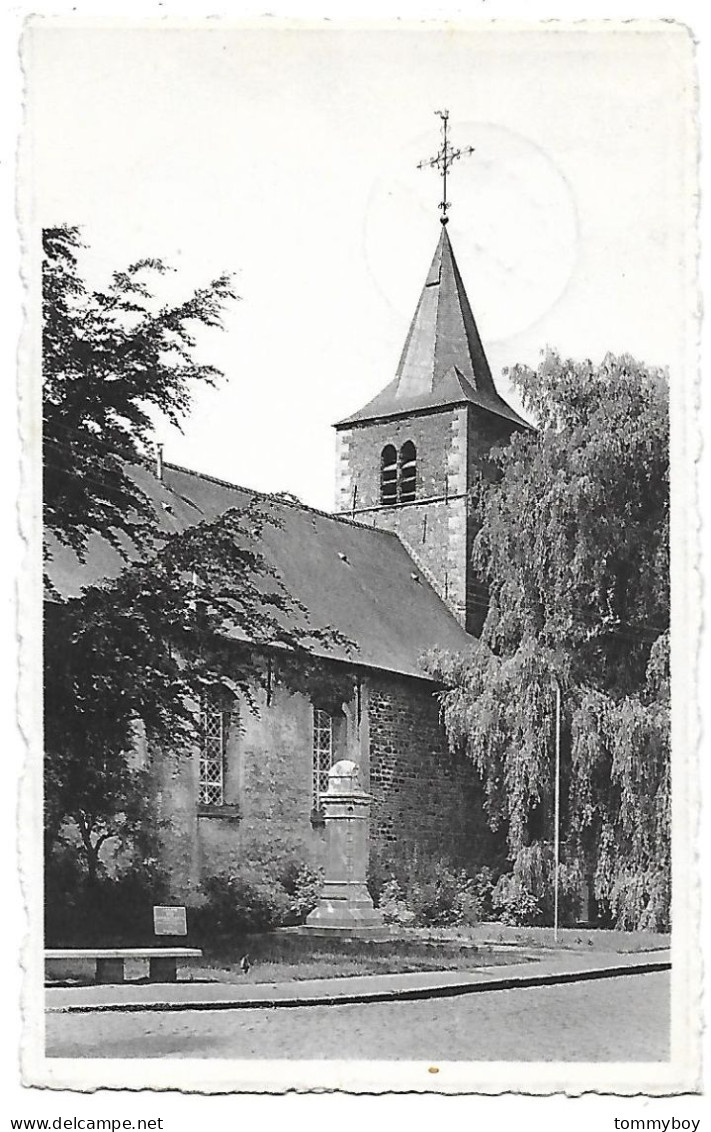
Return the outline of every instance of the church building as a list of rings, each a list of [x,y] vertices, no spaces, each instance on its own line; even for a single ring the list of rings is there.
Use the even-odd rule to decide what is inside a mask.
[[[320,801],[331,765],[345,757],[359,764],[363,787],[372,794],[371,847],[384,854],[397,845],[475,865],[483,821],[474,771],[464,756],[450,752],[439,714],[438,690],[422,660],[429,649],[464,651],[481,626],[486,604],[469,564],[475,531],[466,499],[474,478],[485,467],[489,451],[528,426],[497,392],[450,241],[445,210],[436,248],[393,380],[371,401],[337,424],[336,509],[332,515],[300,504],[291,497],[267,496],[167,463],[141,473],[141,483],[166,531],[178,531],[255,500],[278,521],[264,526],[258,550],[315,625],[336,631],[337,637],[314,650],[320,662],[347,677],[340,703],[293,689],[276,676],[255,689],[256,711],[245,704],[202,712],[202,740],[193,752],[137,752],[154,771],[156,824],[175,899],[190,904],[206,877],[228,872],[239,863],[277,854],[319,864],[325,836]],[[62,597],[77,596],[83,588],[117,576],[126,565],[115,549],[96,534],[82,560],[61,544],[51,544],[51,580]]]

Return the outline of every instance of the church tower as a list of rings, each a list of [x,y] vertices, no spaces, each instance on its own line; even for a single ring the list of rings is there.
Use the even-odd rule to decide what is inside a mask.
[[[337,511],[398,534],[420,569],[467,631],[477,633],[483,620],[482,593],[475,587],[470,562],[475,531],[466,500],[475,472],[491,448],[506,442],[514,431],[529,427],[503,399],[496,390],[447,231],[446,216],[441,219],[441,235],[407,336],[394,380],[363,408],[337,423]]]
[[[474,149],[452,149],[448,137],[448,111],[436,111],[442,123],[442,145],[436,156],[419,164],[437,169],[442,178],[441,235],[407,336],[394,380],[363,408],[337,424],[336,510],[398,534],[414,561],[468,632],[479,633],[486,605],[470,566],[475,529],[467,497],[477,470],[485,465],[489,449],[507,442],[514,431],[530,428],[497,392],[447,231],[447,176],[453,162]]]

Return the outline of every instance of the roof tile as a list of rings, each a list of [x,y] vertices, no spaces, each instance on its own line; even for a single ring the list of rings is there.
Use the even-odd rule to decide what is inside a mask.
[[[243,508],[256,499],[278,522],[264,524],[258,549],[292,596],[308,610],[308,623],[311,629],[331,628],[351,643],[351,647],[337,643],[319,644],[313,651],[326,657],[418,677],[428,676],[421,663],[422,652],[435,647],[461,651],[472,641],[415,565],[397,536],[340,516],[330,515],[278,497],[268,496],[166,463],[161,482],[146,469],[137,470],[137,479],[154,504],[159,521],[166,531],[183,530],[200,521],[213,519],[231,508]],[[118,552],[97,534],[91,538],[84,561],[50,538],[49,576],[60,597],[78,596],[85,588],[117,577],[127,565]],[[138,557],[136,548],[126,544],[128,557]]]
[[[469,402],[527,428],[526,422],[505,402],[496,389],[447,231],[444,225],[405,343],[394,380],[362,409],[339,422],[336,428],[413,411]]]

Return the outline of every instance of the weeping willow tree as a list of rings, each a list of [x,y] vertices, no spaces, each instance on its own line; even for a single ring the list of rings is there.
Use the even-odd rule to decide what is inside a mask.
[[[575,892],[585,878],[595,898],[601,922],[631,929],[664,930],[670,922],[670,764],[668,390],[664,374],[625,357],[607,356],[601,365],[569,362],[550,352],[536,370],[518,366],[509,373],[537,427],[493,454],[494,474],[480,475],[470,500],[479,526],[472,557],[488,612],[480,638],[466,655],[431,654],[430,671],[445,684],[443,715],[451,747],[465,750],[480,775],[490,824],[506,830],[512,878],[546,905],[552,891],[555,689],[561,689],[561,840],[564,882]]]

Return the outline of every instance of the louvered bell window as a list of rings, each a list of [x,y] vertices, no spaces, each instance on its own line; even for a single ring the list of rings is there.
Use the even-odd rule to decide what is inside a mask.
[[[200,754],[199,785],[199,802],[206,805],[224,805],[224,772],[229,712],[207,707],[201,714],[202,734],[202,742]]]
[[[328,776],[333,763],[334,739],[334,721],[332,716],[327,712],[315,707],[313,714],[313,795],[314,805],[317,809],[320,804],[322,795],[326,793],[328,786]]]
[[[394,445],[388,445],[382,450],[381,459],[380,504],[395,504],[397,500],[398,476],[398,462],[397,451]]]
[[[404,503],[411,502],[416,499],[417,473],[417,457],[415,444],[407,440],[400,450],[399,469],[399,502]]]

